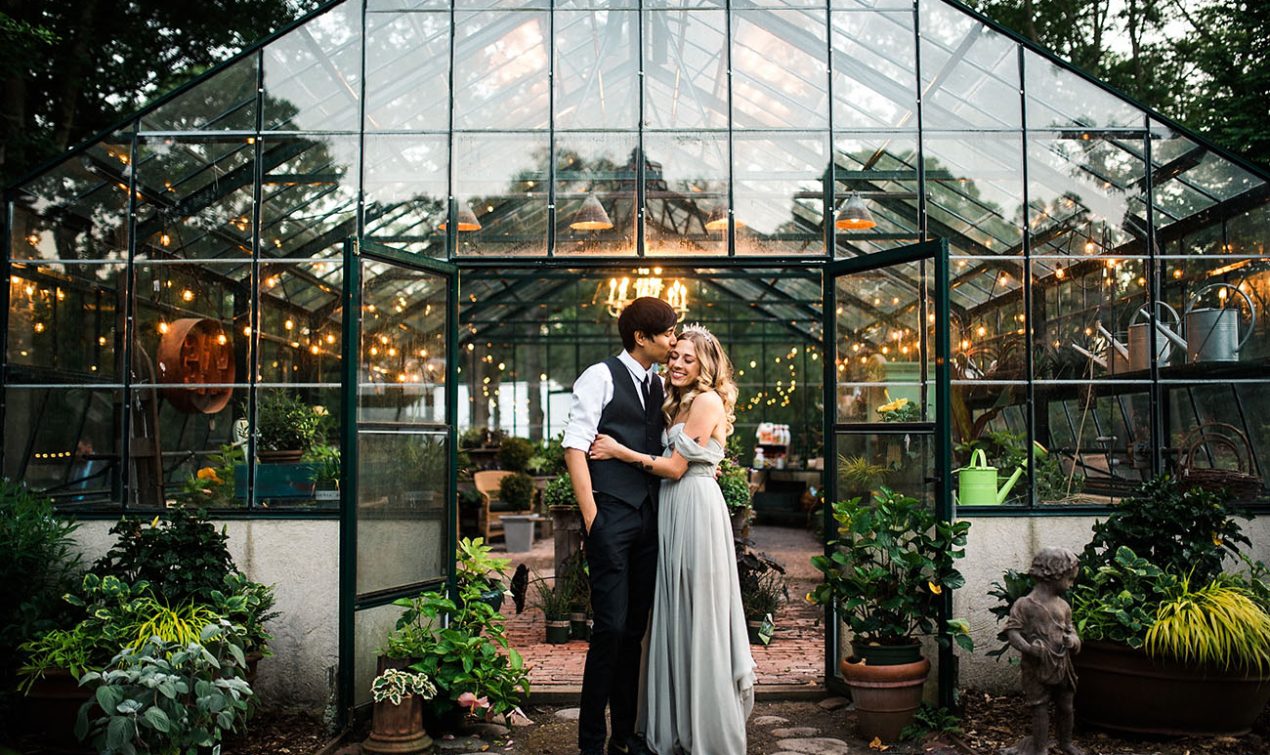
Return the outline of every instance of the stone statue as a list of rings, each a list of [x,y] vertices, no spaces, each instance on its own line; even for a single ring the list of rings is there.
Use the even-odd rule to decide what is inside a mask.
[[[1029,571],[1035,582],[1033,590],[1013,603],[1002,635],[1021,655],[1022,686],[1026,701],[1032,710],[1032,732],[1013,746],[1002,751],[1002,755],[1046,755],[1049,747],[1049,702],[1054,701],[1058,744],[1060,750],[1068,755],[1084,755],[1084,751],[1073,743],[1073,703],[1077,680],[1071,656],[1080,652],[1081,644],[1073,623],[1070,606],[1061,596],[1073,585],[1079,570],[1078,558],[1074,552],[1062,547],[1046,547],[1035,556]]]

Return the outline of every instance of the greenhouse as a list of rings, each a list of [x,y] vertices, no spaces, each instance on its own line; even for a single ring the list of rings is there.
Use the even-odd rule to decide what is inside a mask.
[[[493,444],[515,436],[546,446],[566,425],[573,379],[620,347],[615,318],[636,295],[657,296],[714,332],[732,355],[741,391],[732,454],[750,471],[759,521],[791,520],[819,534],[833,523],[821,501],[866,494],[878,483],[920,498],[946,520],[972,521],[963,592],[943,595],[943,612],[964,616],[985,643],[996,634],[983,593],[1005,568],[1025,569],[1037,545],[1072,545],[1139,485],[1164,472],[1220,485],[1244,511],[1260,512],[1270,494],[1269,176],[950,0],[338,0],[238,55],[5,192],[2,474],[46,494],[85,523],[79,534],[97,548],[120,515],[149,517],[192,501],[226,526],[235,555],[259,581],[280,584],[274,667],[262,666],[262,684],[297,702],[346,710],[366,701],[377,647],[401,611],[391,601],[454,580],[459,537],[491,534],[487,509],[468,516],[473,471],[497,466]],[[940,648],[937,674],[944,697],[965,680],[1013,679],[1006,665]],[[836,620],[822,626],[823,684],[836,685],[846,641]],[[956,470],[982,463],[1002,470],[991,493],[958,491]]]

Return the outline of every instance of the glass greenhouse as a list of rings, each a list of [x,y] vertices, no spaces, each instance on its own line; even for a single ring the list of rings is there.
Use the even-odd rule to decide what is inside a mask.
[[[846,495],[871,467],[902,468],[887,484],[926,496],[946,516],[1094,514],[1162,470],[1230,483],[1244,504],[1264,503],[1270,451],[1270,279],[1268,175],[949,0],[343,0],[331,3],[161,100],[5,192],[4,470],[85,517],[152,511],[188,498],[230,517],[336,519],[341,532],[341,661],[348,695],[395,597],[453,576],[459,434],[474,427],[542,439],[562,431],[573,377],[618,346],[614,315],[636,294],[663,296],[731,348],[741,384],[737,453],[752,458],[761,422],[789,425],[788,463],[824,473],[822,489]],[[997,501],[956,501],[950,480],[980,447],[997,466],[1024,471]],[[826,670],[837,668],[831,630]]]

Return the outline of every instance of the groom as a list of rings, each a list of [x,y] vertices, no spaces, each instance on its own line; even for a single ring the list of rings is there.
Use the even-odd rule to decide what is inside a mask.
[[[654,364],[665,362],[675,341],[676,312],[662,299],[641,296],[626,307],[617,321],[624,351],[586,369],[574,383],[569,421],[564,435],[565,461],[584,522],[594,621],[584,672],[579,723],[579,745],[582,755],[603,755],[606,737],[605,708],[609,707],[612,725],[607,754],[623,755],[647,752],[635,729],[641,647],[653,601],[657,553],[657,495],[661,481],[639,467],[614,460],[591,461],[587,454],[597,433],[609,435],[630,448],[659,457],[663,451],[662,381],[653,373]]]

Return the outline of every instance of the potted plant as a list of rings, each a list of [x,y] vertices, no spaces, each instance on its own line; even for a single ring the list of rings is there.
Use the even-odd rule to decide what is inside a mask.
[[[567,561],[581,550],[583,521],[572,486],[571,479],[567,473],[562,473],[547,484],[543,493],[543,502],[553,521],[555,574],[562,574]]]
[[[538,577],[533,580],[537,595],[536,606],[543,611],[546,624],[546,643],[551,644],[563,644],[569,642],[571,630],[570,623],[571,596],[563,583],[558,579],[554,585],[546,578]]]
[[[1236,735],[1247,731],[1270,699],[1270,636],[1267,632],[1270,587],[1263,564],[1254,564],[1247,575],[1222,574],[1223,560],[1250,542],[1238,526],[1226,501],[1202,488],[1183,489],[1175,480],[1166,475],[1146,483],[1094,529],[1094,536],[1082,555],[1082,573],[1071,593],[1072,614],[1085,645],[1074,661],[1080,680],[1075,701],[1077,714],[1085,721],[1108,728],[1162,734]]]
[[[936,626],[942,592],[960,587],[965,581],[953,563],[963,556],[970,522],[940,522],[930,505],[883,487],[879,489],[871,503],[854,498],[833,503],[833,517],[837,524],[837,536],[828,542],[833,555],[812,557],[812,564],[824,574],[824,581],[809,594],[812,602],[833,607],[851,630],[853,655],[842,660],[841,668],[856,704],[861,734],[893,741],[910,721],[919,706],[930,663],[921,654],[918,636],[937,633],[943,643],[951,638],[968,651],[973,647],[965,621],[949,621],[945,627]]]
[[[748,470],[726,456],[720,463],[717,480],[730,516],[734,538],[743,538],[747,536],[752,512]]]
[[[570,632],[571,639],[588,640],[590,635],[590,586],[588,566],[583,553],[579,551],[570,556],[563,565],[563,570],[557,577],[560,587],[568,597]]]
[[[316,443],[305,453],[304,460],[314,468],[315,476],[315,484],[314,499],[320,501],[337,501],[339,497],[339,485],[341,470],[341,454],[338,446],[325,443]]]
[[[511,559],[492,555],[492,548],[486,545],[482,538],[462,538],[459,542],[459,551],[456,563],[456,573],[459,591],[459,601],[463,601],[469,592],[473,592],[495,612],[501,610],[506,590],[506,572]]]
[[[742,602],[747,623],[750,643],[769,645],[774,629],[774,621],[781,603],[788,600],[788,590],[784,579],[785,571],[784,567],[764,554],[754,550],[749,540],[736,540],[738,578]]]
[[[504,438],[500,444],[498,453],[500,468],[509,471],[526,472],[528,463],[535,454],[536,448],[532,442],[523,438],[513,436]]]
[[[258,436],[256,453],[262,463],[298,463],[304,455],[323,435],[328,416],[324,408],[320,406],[310,406],[298,397],[281,390],[260,391],[257,399],[256,428]]]
[[[373,704],[371,733],[362,744],[362,751],[376,753],[416,753],[432,747],[432,741],[423,725],[423,704],[436,696],[437,690],[424,673],[389,667],[383,668],[372,682],[371,689]]]

